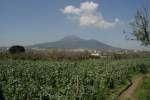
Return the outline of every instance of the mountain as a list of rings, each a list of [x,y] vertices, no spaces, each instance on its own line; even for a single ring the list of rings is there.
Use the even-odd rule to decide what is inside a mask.
[[[120,48],[116,48],[103,43],[96,40],[91,39],[89,40],[82,39],[79,37],[72,35],[71,36],[67,36],[60,40],[53,42],[51,42],[36,44],[28,47],[33,48],[65,48],[76,49],[80,48],[87,49],[101,49],[105,50],[105,49],[109,50],[107,49],[112,50],[117,50]]]

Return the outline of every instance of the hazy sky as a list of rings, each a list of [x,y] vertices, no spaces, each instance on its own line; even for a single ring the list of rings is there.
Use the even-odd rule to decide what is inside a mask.
[[[29,45],[37,43],[55,41],[68,35],[76,35],[82,38],[87,39],[95,39],[110,45],[118,47],[127,48],[143,49],[138,42],[131,41],[124,39],[123,31],[124,29],[128,31],[129,30],[128,25],[129,21],[131,21],[137,9],[141,8],[145,0],[0,0],[0,46],[8,46],[16,44],[23,45]],[[150,6],[150,0],[147,0],[147,5]]]

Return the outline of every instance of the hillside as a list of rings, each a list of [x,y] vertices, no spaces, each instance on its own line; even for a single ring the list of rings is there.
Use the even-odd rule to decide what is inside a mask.
[[[101,49],[106,50],[104,49],[111,50],[117,50],[121,48],[111,47],[113,46],[111,46],[96,40],[90,39],[91,40],[86,40],[76,36],[70,35],[72,36],[67,36],[57,41],[53,42],[42,43],[29,46],[31,48],[63,48],[76,49],[80,48],[85,49]]]

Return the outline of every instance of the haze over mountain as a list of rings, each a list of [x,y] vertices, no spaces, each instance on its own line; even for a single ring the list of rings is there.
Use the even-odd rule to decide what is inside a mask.
[[[72,35],[68,36],[67,36],[57,41],[53,42],[42,43],[29,46],[31,48],[62,48],[77,49],[81,48],[84,49],[103,49],[103,50],[107,49],[112,50],[117,50],[121,48],[119,48],[113,47],[109,45],[103,43],[96,40],[90,39],[91,40],[86,40],[76,36]]]

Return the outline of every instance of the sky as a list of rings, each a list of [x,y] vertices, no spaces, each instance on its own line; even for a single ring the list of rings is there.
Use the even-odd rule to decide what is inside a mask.
[[[148,0],[145,4],[145,0],[0,0],[0,46],[23,45],[25,46],[34,44],[39,43],[55,41],[69,35],[75,35],[85,39],[95,39],[104,43],[117,47],[131,49],[137,49],[144,50],[148,48],[140,46],[139,42],[128,40],[125,39],[125,34],[123,34],[124,29],[128,32],[132,31],[129,26],[129,22],[133,19],[134,14],[136,13],[137,9],[140,9],[143,5],[150,6],[150,0]]]

